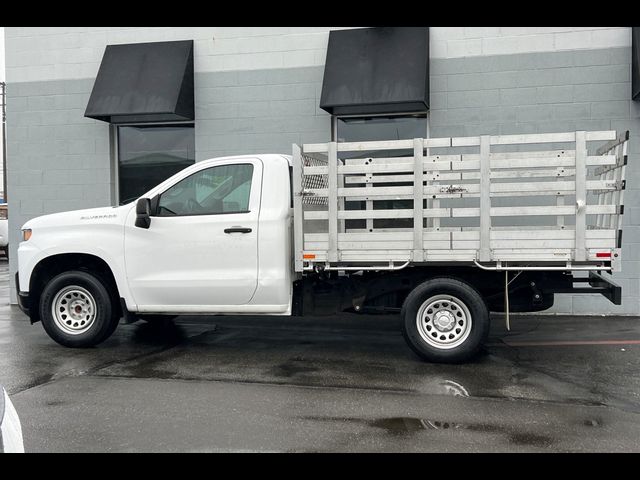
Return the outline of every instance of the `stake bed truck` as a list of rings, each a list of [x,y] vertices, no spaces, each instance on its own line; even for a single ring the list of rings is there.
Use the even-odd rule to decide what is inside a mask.
[[[489,332],[489,311],[526,313],[551,308],[556,293],[598,293],[620,305],[622,289],[610,280],[610,274],[620,270],[624,181],[628,132],[618,135],[612,131],[579,132],[294,145],[292,155],[244,155],[201,161],[179,172],[129,205],[52,214],[33,219],[24,224],[18,254],[17,290],[20,307],[57,342],[68,347],[90,347],[107,339],[121,321],[149,320],[182,314],[231,315],[332,315],[346,311],[361,313],[400,313],[403,335],[414,352],[428,361],[463,362],[478,352]]]

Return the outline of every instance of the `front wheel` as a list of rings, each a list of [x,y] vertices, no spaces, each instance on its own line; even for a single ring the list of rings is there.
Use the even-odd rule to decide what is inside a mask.
[[[443,277],[429,280],[416,287],[407,297],[402,308],[402,328],[405,339],[413,351],[427,361],[443,363],[459,363],[468,360],[478,353],[489,332],[490,321],[488,308],[479,292],[469,284],[456,279]]]
[[[84,271],[70,271],[59,274],[48,282],[42,292],[40,299],[40,317],[47,334],[59,344],[69,347],[88,347],[96,345],[107,339],[113,332],[117,326],[119,319],[116,307],[104,281],[96,276]]]

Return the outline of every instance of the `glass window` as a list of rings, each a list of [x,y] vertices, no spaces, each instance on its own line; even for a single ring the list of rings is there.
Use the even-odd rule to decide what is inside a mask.
[[[407,116],[377,117],[340,117],[336,118],[337,126],[337,142],[354,142],[384,140],[401,140],[427,137],[427,115],[409,115]],[[344,158],[359,156],[379,157],[390,156],[413,156],[413,150],[407,150],[372,152],[354,152],[340,155]]]
[[[341,117],[337,118],[338,124],[338,137],[337,141],[342,142],[367,141],[380,140],[395,140],[419,138],[425,138],[427,134],[427,119],[426,115],[411,115],[409,116],[375,117],[357,117],[353,118],[345,117]]]
[[[144,126],[124,126],[118,127],[118,172],[119,204],[129,203],[174,174],[195,162],[195,138],[193,125],[146,125]]]
[[[249,209],[249,203],[253,170],[253,164],[234,164],[209,168],[193,174],[167,189],[160,197],[158,205],[158,215],[163,216],[188,215],[204,215],[238,213],[247,213]]]

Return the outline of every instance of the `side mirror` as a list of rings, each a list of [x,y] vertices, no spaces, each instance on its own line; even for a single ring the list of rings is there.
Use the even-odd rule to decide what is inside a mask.
[[[135,226],[140,228],[149,229],[151,221],[150,215],[151,211],[151,203],[150,199],[146,198],[141,198],[137,201],[136,208],[136,219]]]

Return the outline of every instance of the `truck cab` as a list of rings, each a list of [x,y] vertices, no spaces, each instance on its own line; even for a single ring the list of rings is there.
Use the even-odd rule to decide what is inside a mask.
[[[109,299],[114,300],[109,309],[114,317],[121,313],[134,314],[290,314],[292,303],[292,207],[289,157],[281,155],[256,155],[227,157],[203,161],[185,169],[153,189],[136,202],[116,207],[101,208],[46,215],[27,222],[23,227],[23,241],[18,250],[19,271],[17,276],[20,304],[34,321],[52,317],[51,330],[63,344],[74,346],[86,342],[99,310],[105,311]],[[53,278],[64,272],[67,278],[62,284],[78,284],[54,291],[47,287]],[[95,283],[87,280],[86,276],[93,276],[106,287],[108,295],[100,300],[100,293],[92,294]]]

